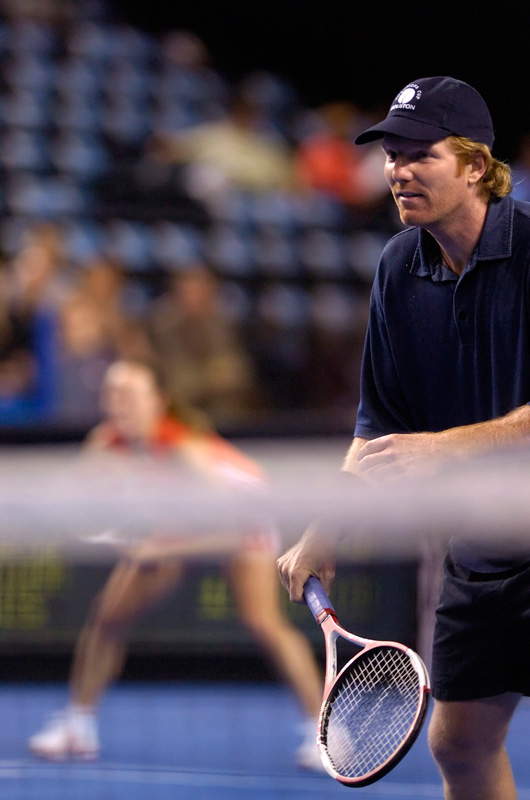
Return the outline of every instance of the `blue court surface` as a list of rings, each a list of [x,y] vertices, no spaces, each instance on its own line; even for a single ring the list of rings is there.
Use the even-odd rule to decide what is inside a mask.
[[[288,690],[274,683],[153,683],[124,682],[107,692],[100,712],[103,753],[99,762],[88,764],[75,763],[49,764],[34,760],[26,751],[26,739],[40,727],[46,716],[66,703],[65,684],[43,683],[5,683],[0,685],[0,800],[207,800],[318,800],[343,797],[413,800],[442,797],[441,782],[427,750],[425,727],[413,749],[393,771],[373,786],[350,790],[327,776],[299,770],[294,764],[294,752],[300,740],[298,710]],[[508,741],[519,789],[519,800],[530,800],[530,704],[525,700],[516,713]]]

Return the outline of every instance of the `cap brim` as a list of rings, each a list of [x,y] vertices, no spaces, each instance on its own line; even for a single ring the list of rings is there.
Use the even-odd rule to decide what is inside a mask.
[[[438,141],[452,134],[450,131],[413,119],[394,115],[371,127],[360,134],[354,140],[356,144],[364,144],[382,138],[387,134],[393,134],[407,139],[429,141]]]

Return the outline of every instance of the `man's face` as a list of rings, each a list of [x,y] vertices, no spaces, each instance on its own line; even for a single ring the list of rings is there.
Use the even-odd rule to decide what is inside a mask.
[[[385,166],[385,176],[397,205],[402,222],[409,226],[418,226],[435,231],[446,228],[450,229],[451,222],[464,214],[468,203],[475,202],[476,195],[469,180],[471,166],[461,167],[457,158],[446,140],[435,142],[417,141],[387,134],[383,140],[383,148],[386,157]]]

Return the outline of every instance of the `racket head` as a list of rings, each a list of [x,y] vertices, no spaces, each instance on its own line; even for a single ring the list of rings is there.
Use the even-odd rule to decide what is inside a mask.
[[[318,745],[325,768],[332,777],[346,786],[361,787],[379,780],[398,764],[408,751],[421,731],[429,704],[430,690],[428,672],[420,657],[407,647],[393,642],[379,642],[365,648],[344,666],[333,683],[323,703],[318,726]]]

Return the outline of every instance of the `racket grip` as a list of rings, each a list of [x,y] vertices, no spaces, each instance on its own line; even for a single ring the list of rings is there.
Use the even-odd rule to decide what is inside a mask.
[[[335,617],[335,610],[319,579],[313,576],[311,576],[304,585],[304,597],[316,621],[320,624],[324,616],[326,616],[331,612]]]

